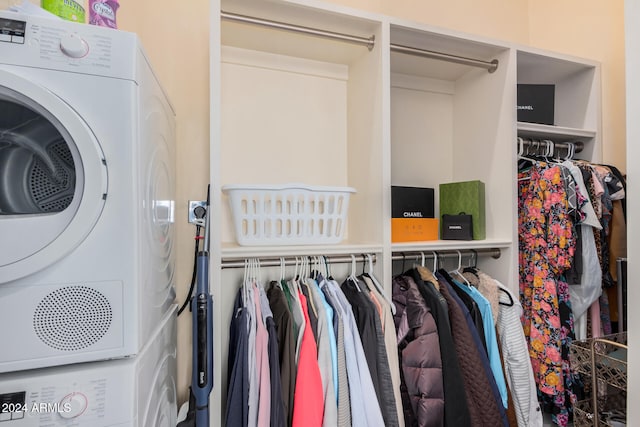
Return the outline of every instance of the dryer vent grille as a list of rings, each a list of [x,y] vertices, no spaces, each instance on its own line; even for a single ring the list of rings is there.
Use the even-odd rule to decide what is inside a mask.
[[[66,286],[53,291],[42,299],[34,312],[33,323],[36,334],[44,343],[53,348],[65,351],[77,351],[88,347],[99,341],[107,332],[112,322],[113,312],[108,300],[101,292],[86,286]]]

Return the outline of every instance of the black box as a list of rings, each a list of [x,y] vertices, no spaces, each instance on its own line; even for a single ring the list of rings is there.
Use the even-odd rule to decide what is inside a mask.
[[[441,239],[446,240],[473,240],[473,232],[472,215],[462,214],[456,215],[442,214],[442,222]]]
[[[521,122],[525,122],[551,125],[555,125],[554,117],[555,85],[543,84],[517,84],[517,120]]]
[[[398,186],[391,186],[392,218],[434,218],[434,188]]]

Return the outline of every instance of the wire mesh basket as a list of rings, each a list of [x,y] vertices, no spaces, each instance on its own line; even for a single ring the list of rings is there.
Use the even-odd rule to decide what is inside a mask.
[[[626,393],[619,391],[609,395],[605,396],[598,399],[598,426],[607,426],[618,427],[625,424],[626,416],[625,404],[626,406]],[[573,408],[573,427],[580,427],[595,426],[596,418],[592,399],[586,399],[576,402]]]
[[[296,184],[284,185],[226,185],[221,189],[229,195],[236,239],[240,246],[336,244],[344,238],[350,195],[356,191],[349,187],[315,187]]]
[[[574,341],[570,348],[570,360],[573,371],[590,377],[595,366],[595,373],[598,380],[618,388],[622,390],[626,390],[627,382],[627,362],[626,358],[627,344],[627,332],[607,335],[602,337],[578,341]]]
[[[574,408],[574,426],[615,425],[615,421],[626,418],[627,359],[627,336],[626,331],[601,337],[573,342],[570,347],[570,360],[573,372],[580,374],[585,385],[590,390],[591,398],[577,402]]]

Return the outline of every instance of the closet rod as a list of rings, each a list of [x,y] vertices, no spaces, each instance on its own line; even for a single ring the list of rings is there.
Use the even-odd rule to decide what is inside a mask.
[[[480,248],[476,249],[448,250],[434,250],[416,251],[404,252],[395,250],[392,256],[392,261],[398,261],[409,260],[421,257],[424,253],[425,258],[433,258],[434,251],[437,255],[438,259],[451,258],[458,258],[459,254],[463,256],[478,255],[486,255],[496,259],[500,258],[501,254],[501,250],[498,248]]]
[[[352,262],[352,257],[349,255],[333,255],[331,256],[319,256],[320,259],[326,259],[327,264],[343,264]],[[245,268],[245,258],[229,258],[221,260],[221,268]],[[260,257],[259,260],[260,267],[278,267],[282,265],[280,258],[272,257],[264,258]],[[307,258],[314,258],[314,256],[303,256],[299,257],[284,257],[284,266],[290,266],[295,265],[300,262],[300,259]],[[368,261],[369,259],[366,254],[354,254],[356,261],[359,262]],[[372,263],[376,262],[376,254],[370,254]]]
[[[491,61],[487,61],[450,54],[405,46],[394,44],[390,44],[391,51],[401,53],[422,57],[433,59],[443,60],[451,62],[483,68],[487,69],[490,74],[497,70],[499,62],[496,58]]]
[[[246,23],[288,31],[302,33],[329,39],[333,39],[366,46],[370,52],[373,48],[375,43],[375,36],[373,35],[369,38],[334,32],[281,22],[232,13],[221,11],[220,15],[221,19],[231,21]]]
[[[574,148],[574,153],[579,153],[584,149],[584,144],[582,141],[560,142],[555,142],[551,140],[545,139],[534,139],[518,138],[516,140],[516,144],[520,144],[520,140],[522,140],[523,145],[528,147],[541,148],[547,148],[550,140],[554,148],[569,149],[572,145]]]

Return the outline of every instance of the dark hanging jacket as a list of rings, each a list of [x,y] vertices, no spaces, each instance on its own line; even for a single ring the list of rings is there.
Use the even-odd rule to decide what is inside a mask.
[[[408,276],[398,276],[393,279],[393,301],[397,307],[394,322],[397,330],[399,358],[402,371],[401,386],[405,422],[405,426],[436,427],[444,426],[444,394],[440,348],[437,328],[430,310],[419,292],[416,283]]]
[[[445,407],[445,427],[467,427],[472,425],[461,371],[452,336],[448,310],[448,304],[432,283],[422,280],[420,274],[415,268],[404,274],[414,279],[419,291],[430,310],[437,326],[442,364],[442,372],[444,385]]]
[[[437,275],[440,285],[440,292],[447,302],[449,307],[449,314],[453,339],[464,382],[464,386],[467,397],[468,406],[472,425],[477,426],[495,427],[504,425],[504,408],[500,408],[498,401],[492,390],[492,386],[480,353],[482,349],[475,343],[464,313],[452,294],[450,286],[442,275],[447,273],[440,270]]]

